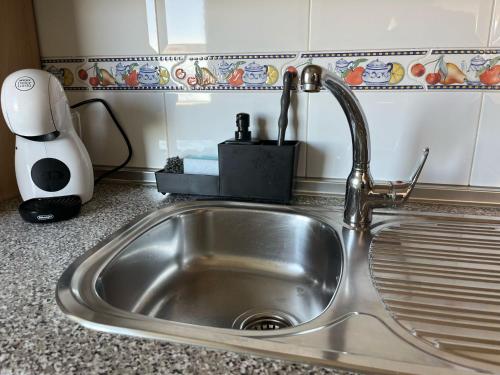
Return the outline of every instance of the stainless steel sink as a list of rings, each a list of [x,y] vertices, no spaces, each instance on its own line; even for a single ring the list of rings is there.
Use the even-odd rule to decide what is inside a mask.
[[[408,323],[404,314],[409,304],[418,305],[412,311],[423,311],[422,302],[408,297],[415,274],[405,281],[405,268],[425,257],[432,256],[432,240],[439,244],[439,257],[463,243],[445,239],[461,235],[461,231],[488,226],[488,240],[477,239],[484,246],[495,249],[496,240],[500,250],[500,238],[491,237],[491,228],[500,228],[500,220],[494,219],[387,211],[375,213],[369,230],[357,231],[343,225],[343,211],[329,208],[293,207],[226,202],[206,201],[179,204],[158,210],[135,221],[74,262],[62,275],[57,287],[57,300],[62,310],[70,317],[87,327],[104,331],[207,346],[369,372],[427,374],[454,374],[475,371],[498,373],[499,368],[492,359],[495,348],[496,317],[488,318],[493,330],[480,348],[488,353],[475,356],[460,355],[460,350],[446,350],[439,345],[449,340],[434,329],[433,337],[422,339],[418,316]],[[459,315],[461,321],[454,333],[459,336],[467,312],[444,314],[425,308],[425,313],[432,318],[440,313],[438,324],[446,324]],[[466,238],[467,256],[473,256],[473,239]],[[413,250],[421,237],[426,243],[426,250]],[[433,228],[435,238],[424,237],[429,228]],[[496,300],[487,310],[493,314],[496,310]],[[472,338],[462,334],[460,345]],[[453,294],[464,288],[455,286]],[[489,302],[496,289],[487,296]],[[439,270],[447,264],[442,261]]]
[[[282,211],[275,212],[262,209],[211,207],[184,210],[156,223],[144,233],[133,239],[119,251],[99,274],[96,289],[102,300],[117,308],[134,313],[167,320],[213,327],[261,330],[294,326],[313,319],[323,312],[333,298],[341,272],[342,256],[340,241],[335,231],[323,222],[304,215]]]

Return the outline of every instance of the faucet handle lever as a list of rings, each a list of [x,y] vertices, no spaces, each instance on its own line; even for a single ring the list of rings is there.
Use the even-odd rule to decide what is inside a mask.
[[[424,148],[423,153],[420,160],[419,164],[413,175],[411,179],[411,186],[413,187],[416,183],[426,162],[429,152],[429,147],[425,147],[427,148]]]
[[[410,181],[404,182],[400,181],[396,181],[391,183],[391,187],[392,193],[391,193],[393,205],[398,205],[406,201],[409,196],[413,190],[417,182],[423,168],[426,162],[429,152],[429,147],[426,147],[423,151],[423,153],[419,163]]]

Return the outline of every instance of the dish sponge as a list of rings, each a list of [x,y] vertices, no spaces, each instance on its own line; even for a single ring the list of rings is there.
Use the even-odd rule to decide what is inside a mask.
[[[219,176],[219,166],[217,157],[209,156],[187,156],[183,158],[184,170],[185,174],[210,175]]]

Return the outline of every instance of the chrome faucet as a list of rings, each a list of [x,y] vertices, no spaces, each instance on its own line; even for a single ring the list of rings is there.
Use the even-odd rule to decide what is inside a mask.
[[[370,172],[370,139],[367,121],[360,104],[353,92],[340,78],[317,65],[308,65],[302,70],[301,81],[303,90],[307,92],[319,92],[322,86],[326,88],[336,97],[346,116],[349,124],[353,149],[353,163],[351,171],[346,183],[346,191],[344,209],[344,222],[352,227],[362,229],[368,227],[372,219],[372,210],[376,208],[396,206],[404,203],[411,193],[425,164],[429,151],[428,147],[424,149],[422,158],[411,180],[407,182],[397,181],[374,182]]]

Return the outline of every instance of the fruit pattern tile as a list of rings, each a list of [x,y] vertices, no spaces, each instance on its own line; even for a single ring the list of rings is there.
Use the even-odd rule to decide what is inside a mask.
[[[262,54],[221,54],[95,57],[55,58],[42,58],[42,68],[55,75],[67,90],[190,91],[257,91],[282,90],[282,79],[284,71],[300,72],[307,64],[317,64],[336,74],[355,90],[500,90],[500,49],[447,49],[419,50],[397,50],[318,52]]]
[[[451,50],[436,49],[420,60],[411,65],[410,70],[410,76],[424,85],[430,90],[457,89],[488,90],[500,90],[500,49],[477,49],[459,50],[455,49]]]
[[[354,89],[365,90],[392,90],[396,89],[413,90],[423,90],[424,86],[406,73],[407,67],[429,52],[426,50],[398,50],[396,51],[362,51],[340,52],[309,52],[300,54],[302,60],[308,59],[314,64],[319,65],[335,73]]]

